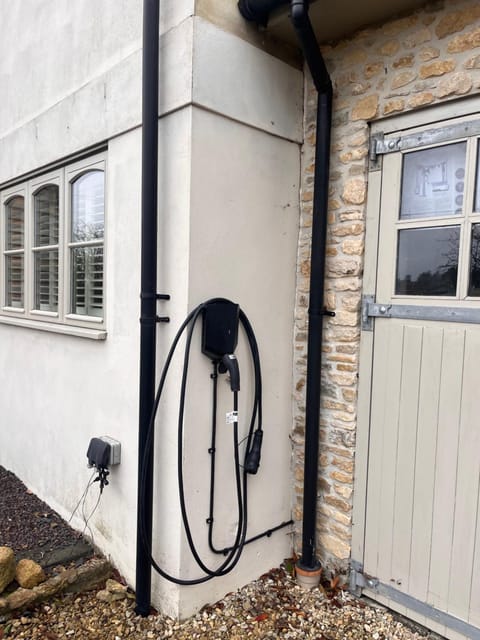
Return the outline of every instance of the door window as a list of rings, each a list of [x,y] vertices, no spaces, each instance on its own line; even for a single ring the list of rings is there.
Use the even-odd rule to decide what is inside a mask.
[[[471,139],[405,153],[402,159],[401,196],[396,229],[396,268],[394,294],[400,296],[425,296],[463,299],[467,297],[480,297],[480,180],[478,139]]]

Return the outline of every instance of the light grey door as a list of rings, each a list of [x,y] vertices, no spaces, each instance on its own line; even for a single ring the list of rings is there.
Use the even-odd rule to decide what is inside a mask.
[[[364,305],[364,330],[373,330],[369,441],[363,572],[371,576],[369,595],[381,597],[400,610],[421,612],[420,620],[451,637],[480,638],[480,333],[480,181],[478,139],[475,135],[387,154],[383,159],[375,301]]]

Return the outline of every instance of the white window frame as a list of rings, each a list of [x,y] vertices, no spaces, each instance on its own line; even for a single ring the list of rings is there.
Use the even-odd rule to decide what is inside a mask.
[[[106,251],[105,242],[107,217],[106,212],[106,155],[101,153],[38,175],[0,191],[0,245],[1,249],[0,280],[0,324],[8,324],[96,339],[106,339]],[[70,251],[71,244],[72,186],[75,179],[90,171],[102,171],[104,179],[104,214],[103,239],[95,244],[103,246],[103,317],[79,315],[72,313],[72,285]],[[58,298],[58,311],[50,311],[35,309],[35,290],[34,262],[35,244],[34,196],[41,188],[53,184],[59,187]],[[24,197],[24,305],[22,309],[6,306],[6,261],[5,257],[6,241],[6,202],[18,195]]]

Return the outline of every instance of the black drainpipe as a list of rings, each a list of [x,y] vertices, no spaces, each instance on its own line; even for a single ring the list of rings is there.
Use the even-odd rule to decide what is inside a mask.
[[[330,154],[330,139],[332,115],[332,84],[317,42],[308,14],[309,0],[290,0],[291,19],[301,46],[316,89],[318,93],[315,158],[312,232],[311,241],[311,261],[309,311],[306,396],[304,486],[302,538],[302,554],[297,566],[306,571],[316,572],[319,567],[315,549],[316,531],[320,396],[323,318],[325,314],[324,299],[324,289]],[[285,4],[284,0],[240,0],[238,4],[240,11],[245,18],[265,26],[271,11]]]
[[[159,71],[159,0],[144,0],[143,7],[142,109],[142,171],[141,194],[141,289],[139,411],[137,516],[136,583],[136,613],[145,617],[150,613],[151,593],[151,574],[150,553],[152,538],[153,473],[153,445],[146,453],[148,428],[155,396],[156,340],[157,262],[157,200],[158,160],[158,105]],[[141,491],[143,463],[145,459],[148,468],[144,492]],[[142,512],[144,516],[144,534],[146,545],[142,544]]]

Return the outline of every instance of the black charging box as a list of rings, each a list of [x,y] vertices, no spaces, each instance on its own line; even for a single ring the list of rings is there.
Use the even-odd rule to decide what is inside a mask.
[[[239,311],[239,305],[227,300],[210,301],[204,308],[203,313],[202,352],[214,361],[220,359],[227,354],[233,354],[236,348],[238,339]]]

